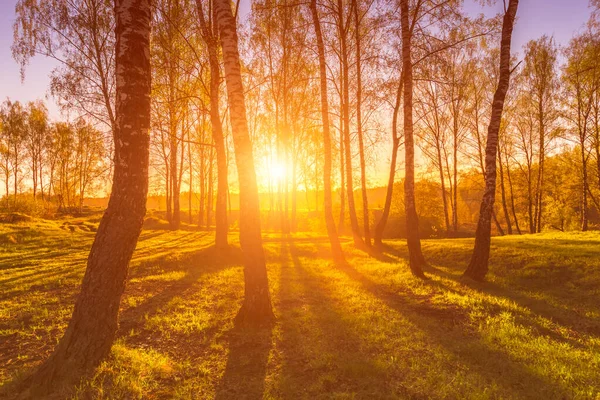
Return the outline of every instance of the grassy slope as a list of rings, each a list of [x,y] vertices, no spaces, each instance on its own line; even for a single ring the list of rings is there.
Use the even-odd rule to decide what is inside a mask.
[[[405,244],[400,241],[389,242],[385,253],[371,258],[345,244],[350,263],[345,268],[332,267],[327,260],[327,241],[322,237],[299,235],[283,238],[276,235],[266,235],[270,283],[277,320],[272,330],[238,331],[231,323],[243,295],[243,279],[238,250],[225,259],[212,255],[210,235],[199,232],[144,231],[131,265],[130,278],[122,303],[120,331],[110,359],[72,394],[75,398],[220,399],[410,398],[539,399],[567,398],[600,399],[600,233],[549,234],[496,238],[493,242],[490,282],[480,285],[465,285],[458,280],[471,252],[472,240],[426,240],[423,247],[432,265],[428,282],[415,281],[407,271]],[[0,397],[11,397],[11,382],[17,381],[49,354],[67,324],[93,236],[93,224],[81,221],[61,227],[60,223],[37,221],[28,225],[0,225],[0,384]]]

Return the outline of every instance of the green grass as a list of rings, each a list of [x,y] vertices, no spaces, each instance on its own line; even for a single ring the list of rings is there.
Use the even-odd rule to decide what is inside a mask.
[[[424,251],[431,264],[428,282],[412,279],[406,264],[407,253],[404,241],[390,241],[384,253],[371,257],[353,249],[349,241],[343,241],[350,262],[344,267],[334,267],[327,259],[327,239],[316,235],[300,234],[284,237],[272,233],[265,236],[271,292],[277,320],[272,329],[240,330],[232,325],[243,296],[243,278],[239,250],[234,249],[226,259],[213,257],[211,233],[186,231],[144,231],[131,264],[129,280],[123,299],[118,337],[111,354],[91,378],[82,382],[69,396],[76,399],[391,399],[395,398],[500,399],[600,399],[600,233],[553,233],[497,238],[493,239],[489,281],[483,284],[461,283],[460,276],[469,258],[473,240],[424,240]],[[24,224],[0,224],[0,385],[0,397],[11,398],[11,387],[48,356],[68,323],[95,229],[93,221],[50,222],[38,220]]]

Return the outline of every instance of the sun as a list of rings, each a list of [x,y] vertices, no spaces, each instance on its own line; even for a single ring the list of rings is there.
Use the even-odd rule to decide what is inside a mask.
[[[279,181],[285,178],[286,174],[286,169],[285,164],[278,162],[274,162],[276,163],[272,164],[269,170],[269,175],[271,180],[274,181]]]

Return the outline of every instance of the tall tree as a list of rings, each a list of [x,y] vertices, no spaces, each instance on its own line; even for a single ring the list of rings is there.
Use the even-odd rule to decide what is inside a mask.
[[[267,322],[273,319],[273,315],[269,291],[265,257],[262,241],[261,232],[259,199],[251,140],[249,135],[238,45],[237,23],[234,17],[228,0],[215,0],[216,19],[218,23],[223,54],[225,77],[228,97],[229,111],[239,182],[240,212],[240,243],[244,257],[245,296],[243,304],[236,318],[240,324],[254,324]]]
[[[48,133],[48,114],[45,105],[40,101],[36,102],[30,102],[27,107],[28,116],[27,119],[27,130],[25,143],[31,167],[31,174],[34,200],[36,200],[38,187],[40,187],[43,200],[43,156],[45,140]]]
[[[66,383],[75,382],[81,375],[94,369],[109,352],[116,333],[120,299],[125,286],[128,265],[140,234],[145,213],[148,182],[151,74],[150,67],[150,49],[151,11],[150,0],[116,0],[114,9],[116,20],[116,116],[114,173],[112,190],[108,206],[101,220],[90,254],[80,293],[66,331],[52,354],[42,365],[32,378],[31,394],[38,398],[56,390]]]
[[[414,173],[414,137],[413,114],[413,73],[412,50],[412,39],[416,18],[410,23],[410,14],[409,0],[400,0],[400,8],[402,39],[402,68],[404,81],[403,106],[404,121],[405,175],[404,187],[407,243],[409,252],[409,264],[412,274],[423,279],[424,275],[422,268],[426,264],[421,248],[418,217],[415,200]]]
[[[74,134],[75,132],[74,151],[74,171],[73,175],[74,181],[73,185],[78,199],[78,209],[81,214],[85,197],[90,194],[95,184],[108,168],[104,162],[106,149],[103,140],[102,133],[81,118],[75,125]]]
[[[217,195],[215,215],[216,230],[215,235],[215,244],[217,248],[223,248],[227,247],[227,235],[228,231],[227,210],[228,174],[224,134],[219,109],[219,95],[221,78],[219,61],[218,56],[218,33],[216,26],[214,13],[209,13],[205,16],[201,0],[196,0],[199,22],[203,39],[206,45],[208,56],[210,71],[210,116],[212,135],[215,146],[217,162]],[[214,7],[208,7],[209,10],[214,10]]]
[[[10,168],[10,173],[6,173],[6,187],[7,205],[8,203],[8,178],[11,174],[13,178],[14,198],[14,207],[17,207],[17,199],[19,192],[20,177],[22,164],[25,159],[24,143],[25,143],[27,123],[27,114],[21,103],[17,101],[13,102],[8,99],[2,105],[2,115],[3,135],[5,137],[7,169]]]
[[[359,158],[361,178],[361,189],[363,209],[363,221],[364,241],[367,246],[371,246],[371,239],[367,190],[366,167],[365,158],[364,139],[362,113],[363,90],[362,85],[362,52],[361,41],[362,37],[361,24],[364,14],[360,7],[361,2],[354,0],[354,16],[355,24],[354,28],[355,32],[356,64],[356,119],[357,133],[359,148]]]
[[[392,203],[394,185],[397,166],[397,157],[400,145],[400,136],[398,133],[398,117],[402,102],[402,98],[404,78],[402,74],[400,74],[392,116],[392,125],[391,129],[392,135],[392,151],[385,202],[381,217],[376,226],[374,237],[374,246],[381,246],[384,231],[388,221]]]
[[[332,163],[331,138],[329,118],[329,107],[327,87],[327,71],[324,46],[319,15],[316,0],[311,0],[310,6],[315,33],[318,52],[321,106],[321,114],[323,134],[324,161],[323,170],[324,194],[324,213],[328,235],[334,260],[339,263],[344,260],[343,252],[340,243],[335,224],[333,213],[333,206],[331,182]]]
[[[485,168],[485,189],[480,208],[479,218],[476,233],[475,245],[470,263],[464,275],[476,280],[483,280],[488,270],[491,236],[491,221],[495,199],[496,179],[497,146],[505,99],[509,88],[511,71],[510,67],[511,55],[511,44],[513,28],[518,6],[519,0],[509,0],[508,8],[505,10],[502,29],[499,66],[499,79],[492,105],[492,111],[489,124],[486,145]]]
[[[343,140],[347,201],[353,239],[356,246],[362,247],[364,243],[360,234],[354,196],[352,156],[351,148],[350,125],[350,103],[349,88],[350,84],[349,71],[349,48],[348,44],[350,25],[350,15],[346,15],[347,13],[344,0],[338,0],[336,10],[336,21],[340,45],[341,81],[341,90],[340,94],[341,106],[341,117]]]
[[[497,73],[494,67],[490,65],[497,52],[493,51],[488,56],[477,59],[471,78],[468,83],[470,94],[470,104],[468,110],[468,118],[471,135],[470,140],[471,146],[475,151],[466,152],[475,163],[478,166],[483,178],[484,184],[486,179],[485,156],[486,138],[483,125],[486,118],[486,108],[488,103],[492,105],[492,99],[488,100],[488,92],[496,85]],[[503,230],[497,218],[495,210],[492,210],[492,218],[499,234],[504,235]],[[488,71],[494,71],[491,75]]]
[[[5,130],[5,126],[6,116],[3,108],[0,108],[0,172],[2,175],[4,181],[5,197],[5,206],[8,210],[9,204],[9,194],[10,178],[12,171],[10,167],[10,152],[8,144],[8,136]]]
[[[527,103],[534,111],[537,134],[538,170],[535,184],[533,232],[540,232],[542,228],[544,175],[544,164],[549,145],[555,134],[555,123],[558,117],[557,106],[557,97],[558,82],[556,70],[557,49],[551,37],[543,36],[541,38],[527,43],[522,74],[523,91],[527,99]]]
[[[53,71],[51,77],[51,92],[58,97],[60,105],[65,109],[70,111],[74,110],[105,125],[114,133],[116,126],[115,108],[114,53],[115,48],[113,2],[105,0],[47,0],[41,1],[19,0],[15,6],[16,16],[14,27],[14,43],[12,47],[13,56],[21,65],[24,79],[25,68],[32,57],[38,54],[57,60],[59,65]]]
[[[565,51],[567,62],[563,70],[564,91],[566,96],[564,116],[574,129],[579,155],[581,182],[580,188],[581,210],[581,231],[587,231],[589,226],[588,199],[590,192],[588,178],[588,163],[591,152],[588,146],[592,132],[592,118],[594,107],[594,96],[598,89],[598,82],[596,76],[600,76],[597,60],[594,56],[595,50],[594,40],[588,32],[573,38]]]
[[[443,205],[444,217],[445,225],[447,234],[450,234],[451,230],[448,196],[446,184],[446,175],[450,183],[450,188],[452,193],[452,186],[450,178],[450,172],[446,167],[448,164],[447,149],[449,140],[447,127],[450,123],[450,116],[442,102],[445,100],[439,94],[443,92],[445,83],[438,80],[430,74],[440,70],[439,65],[436,65],[432,62],[429,67],[423,74],[423,83],[421,86],[420,101],[417,101],[417,108],[423,127],[418,132],[418,137],[420,140],[420,148],[438,171],[440,177],[441,197]]]

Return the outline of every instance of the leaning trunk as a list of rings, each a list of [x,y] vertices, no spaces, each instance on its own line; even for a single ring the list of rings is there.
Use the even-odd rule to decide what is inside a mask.
[[[81,291],[74,308],[73,314],[66,331],[50,358],[44,362],[33,378],[31,389],[33,397],[40,398],[58,389],[64,384],[77,382],[82,375],[90,372],[108,355],[116,333],[120,300],[125,286],[128,265],[140,234],[146,209],[146,197],[148,189],[148,175],[151,77],[149,52],[151,11],[149,0],[140,0],[136,2],[117,0],[115,8],[116,20],[116,90],[117,128],[114,133],[115,152],[113,184],[107,209],[103,216],[90,252]]]
[[[451,229],[449,215],[449,210],[446,189],[444,173],[442,161],[441,148],[441,143],[438,141],[436,141],[436,148],[437,162],[440,176],[441,194],[443,206],[445,222],[446,230],[447,235],[449,235]],[[450,188],[451,193],[453,188]]]
[[[515,206],[513,186],[512,181],[510,169],[510,165],[508,161],[508,156],[506,152],[505,151],[506,164],[507,166],[506,173],[509,186],[510,200],[511,206],[511,210],[515,224],[515,227],[519,236],[522,233],[520,229],[516,212],[516,208]]]
[[[545,138],[546,136],[544,120],[544,113],[542,101],[540,95],[540,103],[538,108],[540,129],[539,136],[539,147],[538,170],[538,174],[536,188],[536,231],[541,233],[542,227],[542,219],[543,197],[543,183],[545,152]]]
[[[398,116],[401,103],[404,77],[401,73],[392,118],[392,152],[386,197],[383,211],[380,219],[375,229],[374,240],[374,245],[381,246],[384,231],[388,220],[391,207],[397,162],[397,157],[400,141],[397,131]]]
[[[484,194],[480,208],[480,212],[476,235],[475,245],[470,263],[464,275],[476,280],[483,280],[488,270],[491,237],[491,219],[494,207],[496,184],[496,166],[498,138],[506,94],[508,90],[510,81],[510,55],[512,33],[519,0],[510,0],[508,8],[503,19],[503,23],[500,56],[500,70],[498,86],[494,96],[486,146],[485,170],[486,176]]]
[[[581,146],[582,173],[582,200],[581,227],[581,231],[588,231],[588,201],[587,197],[588,191],[587,162],[586,152],[585,148]]]
[[[403,98],[404,118],[405,156],[405,180],[404,184],[407,242],[409,253],[409,263],[411,271],[416,277],[425,277],[422,268],[425,264],[425,260],[422,253],[419,232],[419,225],[415,199],[414,176],[414,148],[413,125],[413,67],[411,57],[411,45],[412,35],[409,24],[409,0],[401,0],[402,49],[402,53],[404,80],[404,100]]]
[[[344,150],[343,131],[343,122],[342,113],[340,113],[339,137],[339,141],[340,179],[340,209],[338,227],[338,232],[343,233],[345,229],[345,197],[346,199],[345,188]],[[341,96],[340,97],[340,101],[343,102]]]
[[[459,144],[458,140],[458,131],[457,122],[455,121],[454,133],[453,138],[454,138],[453,145],[453,190],[452,194],[453,198],[452,207],[452,228],[454,233],[458,233],[458,148]]]
[[[506,198],[504,180],[504,173],[503,169],[501,152],[499,146],[498,151],[498,164],[500,175],[500,181],[501,197],[503,210],[505,219],[507,226],[507,231],[509,235],[512,235],[512,226],[509,213]]]

